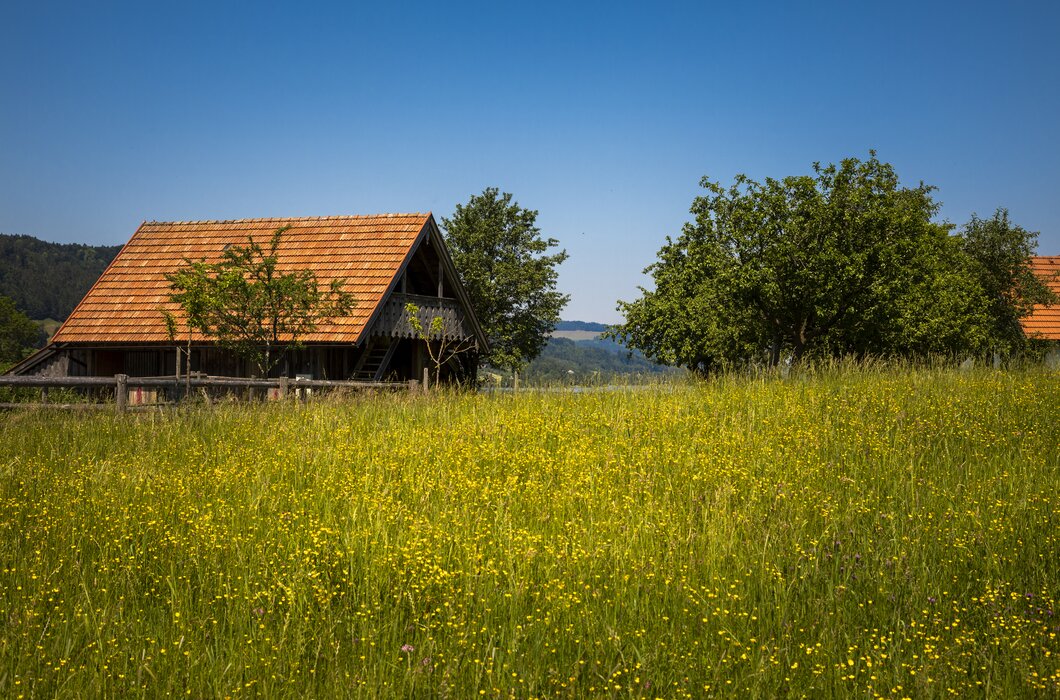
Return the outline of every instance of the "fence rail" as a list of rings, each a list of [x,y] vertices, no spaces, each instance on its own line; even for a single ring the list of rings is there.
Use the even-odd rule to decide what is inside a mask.
[[[279,378],[275,379],[261,379],[195,376],[189,377],[130,377],[124,374],[118,374],[111,377],[86,377],[0,376],[0,387],[23,388],[42,388],[42,399],[47,388],[92,389],[114,389],[114,404],[119,413],[129,409],[130,388],[165,388],[174,390],[175,395],[190,388],[253,389],[277,389],[279,397],[285,397],[293,390],[313,389],[382,390],[426,391],[426,372],[423,381],[413,380],[405,382],[316,380]],[[41,404],[21,403],[0,403],[0,409],[42,406],[69,408],[103,407],[103,404],[86,404],[48,403],[44,400]]]

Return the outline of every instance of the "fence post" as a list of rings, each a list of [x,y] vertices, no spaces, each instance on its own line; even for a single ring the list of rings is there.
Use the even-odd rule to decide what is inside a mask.
[[[429,368],[425,366],[423,370],[422,389],[423,393],[427,393],[429,388]]]
[[[116,384],[115,396],[116,402],[117,412],[122,413],[126,411],[128,400],[128,375],[124,374],[115,374]]]
[[[288,385],[289,379],[286,375],[282,375],[284,376],[279,377],[279,398],[282,400],[286,398],[288,394]]]

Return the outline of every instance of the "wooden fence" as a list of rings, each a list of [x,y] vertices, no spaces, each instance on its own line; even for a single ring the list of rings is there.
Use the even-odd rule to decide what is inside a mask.
[[[395,391],[427,391],[427,372],[425,371],[423,381],[413,380],[406,382],[311,380],[281,378],[273,379],[252,379],[225,377],[130,377],[124,374],[118,374],[111,377],[82,377],[0,376],[0,387],[25,388],[42,388],[42,399],[40,403],[0,403],[0,408],[25,408],[38,407],[94,409],[113,407],[119,412],[130,410],[130,394],[139,389],[169,389],[175,398],[191,389],[227,389],[231,391],[244,391],[253,389],[276,390],[274,397],[285,398],[294,391],[304,399],[307,394],[306,390]],[[48,388],[60,388],[82,390],[113,390],[114,403],[50,403],[46,401]]]

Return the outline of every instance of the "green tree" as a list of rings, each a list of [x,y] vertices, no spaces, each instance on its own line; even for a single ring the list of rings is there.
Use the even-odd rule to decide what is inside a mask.
[[[17,309],[14,302],[6,296],[0,296],[0,367],[5,366],[19,362],[31,352],[41,335],[41,330],[31,319]]]
[[[554,238],[542,238],[540,229],[536,225],[537,211],[521,208],[508,193],[500,193],[497,188],[486,188],[481,195],[472,196],[466,205],[457,205],[451,219],[442,218],[446,242],[474,310],[490,343],[490,352],[479,357],[481,363],[518,371],[541,352],[570,297],[556,291],[558,274],[556,267],[568,258],[564,250],[549,255],[545,253],[559,244]]]
[[[872,290],[871,303],[850,318],[847,324],[836,330],[840,342],[831,348],[833,354],[883,354],[908,356],[949,355],[985,352],[989,344],[989,313],[984,295],[956,236],[926,236],[916,248],[908,251],[908,257],[893,268],[893,274],[877,281]]]
[[[355,304],[352,295],[344,290],[345,280],[337,279],[322,287],[311,270],[281,271],[278,267],[278,251],[282,236],[289,227],[281,227],[275,231],[267,245],[263,246],[249,238],[247,246],[231,246],[224,251],[220,261],[213,263],[185,260],[185,267],[166,275],[173,292],[169,298],[181,306],[187,325],[241,356],[262,376],[267,376],[289,349],[299,347],[304,336],[332,318],[347,315]],[[174,335],[175,323],[171,316],[165,319],[170,333]]]
[[[943,352],[983,348],[988,313],[981,286],[969,271],[968,260],[944,226],[931,221],[938,208],[930,186],[902,187],[893,168],[870,152],[869,160],[845,159],[838,166],[814,164],[814,174],[757,182],[741,174],[728,189],[704,177],[700,184],[708,193],[695,199],[691,211],[694,217],[676,240],[668,238],[656,262],[647,268],[656,286],[636,301],[618,303],[626,320],[611,332],[650,357],[700,372],[754,363],[774,366],[787,357],[796,363],[809,354],[848,355]]]
[[[1020,319],[1028,315],[1039,304],[1052,305],[1060,301],[1044,282],[1031,271],[1029,262],[1037,247],[1037,234],[1010,222],[1007,209],[999,208],[990,219],[981,219],[973,214],[970,221],[963,227],[960,236],[961,248],[968,258],[971,269],[985,295],[989,318],[987,344],[1001,352],[1017,352],[1026,348],[1027,339],[1020,324]]]

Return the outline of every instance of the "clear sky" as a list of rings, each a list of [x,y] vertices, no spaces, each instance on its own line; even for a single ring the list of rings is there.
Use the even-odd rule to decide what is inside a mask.
[[[943,218],[957,224],[1005,205],[1016,223],[1040,232],[1040,253],[1060,253],[1060,2],[506,3],[198,3],[9,2],[0,4],[0,232],[28,234],[56,242],[124,243],[141,221],[432,211],[439,220],[487,185],[511,192],[522,206],[540,210],[539,225],[571,253],[561,270],[561,288],[573,296],[564,318],[616,322],[615,299],[632,299],[665,236],[678,233],[703,175],[727,183],[740,171],[757,178],[807,173],[813,161],[829,162],[875,150],[911,186],[922,180],[937,187]]]

